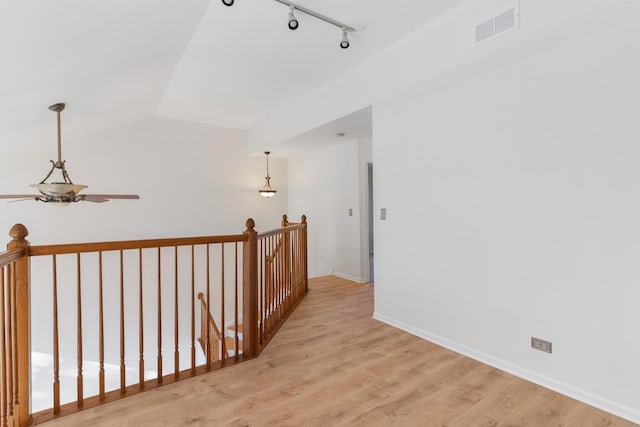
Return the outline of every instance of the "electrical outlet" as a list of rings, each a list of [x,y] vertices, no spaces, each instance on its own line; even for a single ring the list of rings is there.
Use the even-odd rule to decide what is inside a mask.
[[[534,349],[548,353],[552,353],[552,344],[551,342],[540,339],[539,338],[531,337],[531,347]]]
[[[386,208],[381,208],[380,211],[380,220],[386,220],[387,218],[387,212]]]

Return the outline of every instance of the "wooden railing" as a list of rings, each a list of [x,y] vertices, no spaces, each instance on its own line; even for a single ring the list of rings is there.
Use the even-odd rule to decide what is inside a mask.
[[[299,224],[287,223],[285,218],[282,228],[258,235],[252,218],[247,221],[245,232],[237,235],[37,246],[29,246],[27,229],[19,224],[10,229],[12,240],[0,258],[0,426],[22,427],[135,394],[257,356],[306,291],[306,218]],[[50,408],[32,414],[29,405],[32,340],[40,346],[50,341],[51,371],[47,378],[53,378]],[[62,372],[75,371],[75,381],[65,380],[65,384],[75,383],[75,396],[62,396]],[[38,306],[38,312],[33,312],[30,304],[40,303],[43,295],[50,295],[51,319],[43,318],[48,310]],[[229,323],[234,325],[235,337],[228,337],[236,344],[232,355],[224,337]],[[94,364],[97,368],[97,382],[92,393],[86,372]],[[196,322],[196,292],[200,300],[201,322]],[[65,369],[60,363],[74,359],[74,365]],[[117,372],[115,379],[108,376],[107,365]],[[168,353],[173,363],[164,363]],[[198,335],[203,348],[196,345]],[[241,344],[237,334],[241,327]]]
[[[282,228],[263,233],[258,235],[260,259],[259,295],[260,300],[259,343],[261,347],[265,346],[308,290],[307,269],[307,231],[306,216],[302,217],[301,223],[295,223],[289,222],[286,215],[283,215]]]

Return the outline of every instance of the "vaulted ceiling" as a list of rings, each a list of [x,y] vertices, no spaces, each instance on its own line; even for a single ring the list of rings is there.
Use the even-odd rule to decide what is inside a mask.
[[[65,137],[71,139],[151,116],[158,116],[228,127],[246,129],[261,118],[324,84],[371,55],[375,54],[456,4],[461,0],[321,0],[299,0],[299,4],[355,27],[367,26],[364,31],[351,35],[351,48],[344,50],[339,48],[340,32],[338,28],[299,13],[300,28],[295,32],[287,29],[287,8],[274,0],[236,0],[234,7],[225,7],[220,0],[31,0],[0,3],[0,148],[4,150],[20,149],[52,140],[56,122],[46,106],[61,101],[69,105],[63,116]]]

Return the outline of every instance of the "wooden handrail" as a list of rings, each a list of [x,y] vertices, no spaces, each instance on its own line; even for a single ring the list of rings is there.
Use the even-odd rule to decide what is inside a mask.
[[[302,229],[305,226],[302,224],[295,224],[293,225],[288,225],[288,226],[277,229],[275,229],[264,232],[258,234],[258,239],[262,239],[280,234],[286,231],[290,231]]]
[[[236,235],[212,236],[142,240],[118,241],[94,243],[79,243],[52,245],[31,246],[29,249],[29,256],[36,256],[53,255],[83,253],[105,251],[111,251],[168,247],[212,244],[242,242],[246,241],[245,234],[238,234]]]
[[[201,302],[201,342],[208,364],[220,360],[220,347],[222,343],[223,337],[208,307],[202,292],[201,292],[196,296]]]
[[[215,334],[219,339],[222,335],[213,317],[208,308],[202,292],[198,293],[197,298],[202,302],[203,313],[207,314],[209,323],[213,326],[213,330]]]

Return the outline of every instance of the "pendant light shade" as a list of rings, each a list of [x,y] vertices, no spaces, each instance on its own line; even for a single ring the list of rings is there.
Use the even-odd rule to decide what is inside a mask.
[[[263,188],[259,190],[259,192],[262,197],[269,198],[273,197],[276,193],[277,191],[272,189],[270,184],[270,180],[271,178],[269,175],[268,161],[268,157],[270,153],[269,151],[265,151],[266,159],[267,170],[267,174],[265,178],[265,184]]]

